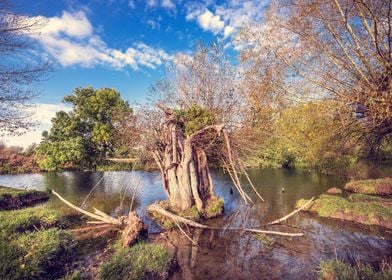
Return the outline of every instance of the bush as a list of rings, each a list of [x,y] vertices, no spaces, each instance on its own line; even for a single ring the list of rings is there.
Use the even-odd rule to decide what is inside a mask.
[[[8,147],[0,143],[0,174],[28,173],[41,171],[36,161],[34,154],[28,153],[30,154],[23,154],[23,148],[19,147]]]
[[[128,279],[132,280],[151,279],[167,279],[169,275],[169,271],[173,260],[164,247],[160,245],[140,243],[130,248],[119,248],[112,259],[108,262],[102,265],[99,272],[98,278],[104,280],[117,280]]]
[[[335,117],[334,106],[326,101],[319,102],[311,102],[290,107],[285,109],[280,112],[271,124],[270,132],[266,133],[259,141],[259,149],[254,154],[250,155],[247,161],[250,165],[260,165],[264,167],[292,167],[309,169],[314,167],[325,173],[340,172],[347,170],[356,162],[357,158],[359,146],[356,141],[345,141],[343,144],[341,140],[336,134],[336,128],[340,127],[339,121]]]

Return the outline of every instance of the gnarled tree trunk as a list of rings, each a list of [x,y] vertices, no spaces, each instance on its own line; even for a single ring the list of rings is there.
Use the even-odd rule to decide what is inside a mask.
[[[209,125],[194,133],[188,136],[184,135],[181,125],[172,114],[170,110],[165,110],[167,119],[163,127],[162,138],[160,144],[153,152],[153,156],[159,167],[161,172],[164,187],[168,195],[170,204],[173,207],[180,210],[190,209],[195,204],[200,212],[205,207],[205,203],[210,199],[216,198],[210,173],[207,162],[207,156],[200,138],[207,135],[219,135],[224,126],[222,125]]]

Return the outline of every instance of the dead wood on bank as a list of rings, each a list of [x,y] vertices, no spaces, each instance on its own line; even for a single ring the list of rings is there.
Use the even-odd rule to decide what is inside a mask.
[[[94,207],[94,213],[84,210],[68,201],[52,189],[53,194],[70,207],[79,212],[96,220],[92,221],[86,222],[92,224],[98,224],[99,226],[106,225],[110,225],[119,227],[122,231],[122,237],[121,239],[123,247],[127,247],[131,246],[139,239],[146,236],[147,232],[147,227],[138,216],[135,211],[130,211],[128,216],[123,216],[116,218],[112,217]]]

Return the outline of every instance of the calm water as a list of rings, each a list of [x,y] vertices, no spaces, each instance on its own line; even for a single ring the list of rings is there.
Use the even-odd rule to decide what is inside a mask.
[[[149,230],[156,242],[162,243],[177,256],[181,270],[174,275],[173,279],[315,279],[317,266],[321,260],[337,256],[348,261],[354,260],[375,263],[392,258],[392,233],[385,230],[363,227],[348,223],[319,218],[303,213],[289,219],[288,225],[267,227],[272,230],[304,232],[306,236],[292,239],[277,237],[273,247],[264,246],[251,234],[226,230],[191,230],[191,236],[199,245],[192,245],[190,241],[177,231],[169,231],[162,234],[153,234],[160,232],[160,228],[146,216],[146,207],[155,201],[165,199],[166,196],[161,185],[160,173],[139,171],[132,172],[67,172],[40,174],[4,175],[0,176],[0,185],[43,190],[53,189],[77,205],[82,205],[88,209],[94,207],[114,215],[125,214],[128,210],[133,195],[134,197],[133,208],[142,216],[149,225]],[[279,169],[255,169],[248,172],[266,202],[260,202],[255,195],[250,196],[257,203],[251,207],[244,205],[239,195],[234,189],[229,177],[220,170],[213,171],[216,193],[225,200],[225,216],[207,222],[224,227],[259,227],[268,222],[285,215],[293,210],[296,201],[301,198],[309,198],[320,195],[333,186],[342,187],[345,182],[332,176],[323,176],[315,172]],[[48,203],[52,207],[65,212],[72,211],[53,197]],[[386,168],[373,176],[386,176],[392,174],[392,168]]]

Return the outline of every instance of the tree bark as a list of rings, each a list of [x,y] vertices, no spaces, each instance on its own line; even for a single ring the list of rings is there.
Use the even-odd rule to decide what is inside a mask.
[[[206,204],[204,203],[211,198],[215,198],[214,190],[208,166],[207,157],[205,151],[199,145],[197,138],[211,132],[217,134],[223,129],[223,125],[211,125],[204,128],[191,135],[185,136],[180,125],[175,119],[170,112],[166,112],[167,119],[163,127],[162,138],[158,149],[152,150],[153,156],[160,169],[163,183],[169,198],[170,205],[174,208],[182,211],[191,208],[194,204],[200,212]]]

